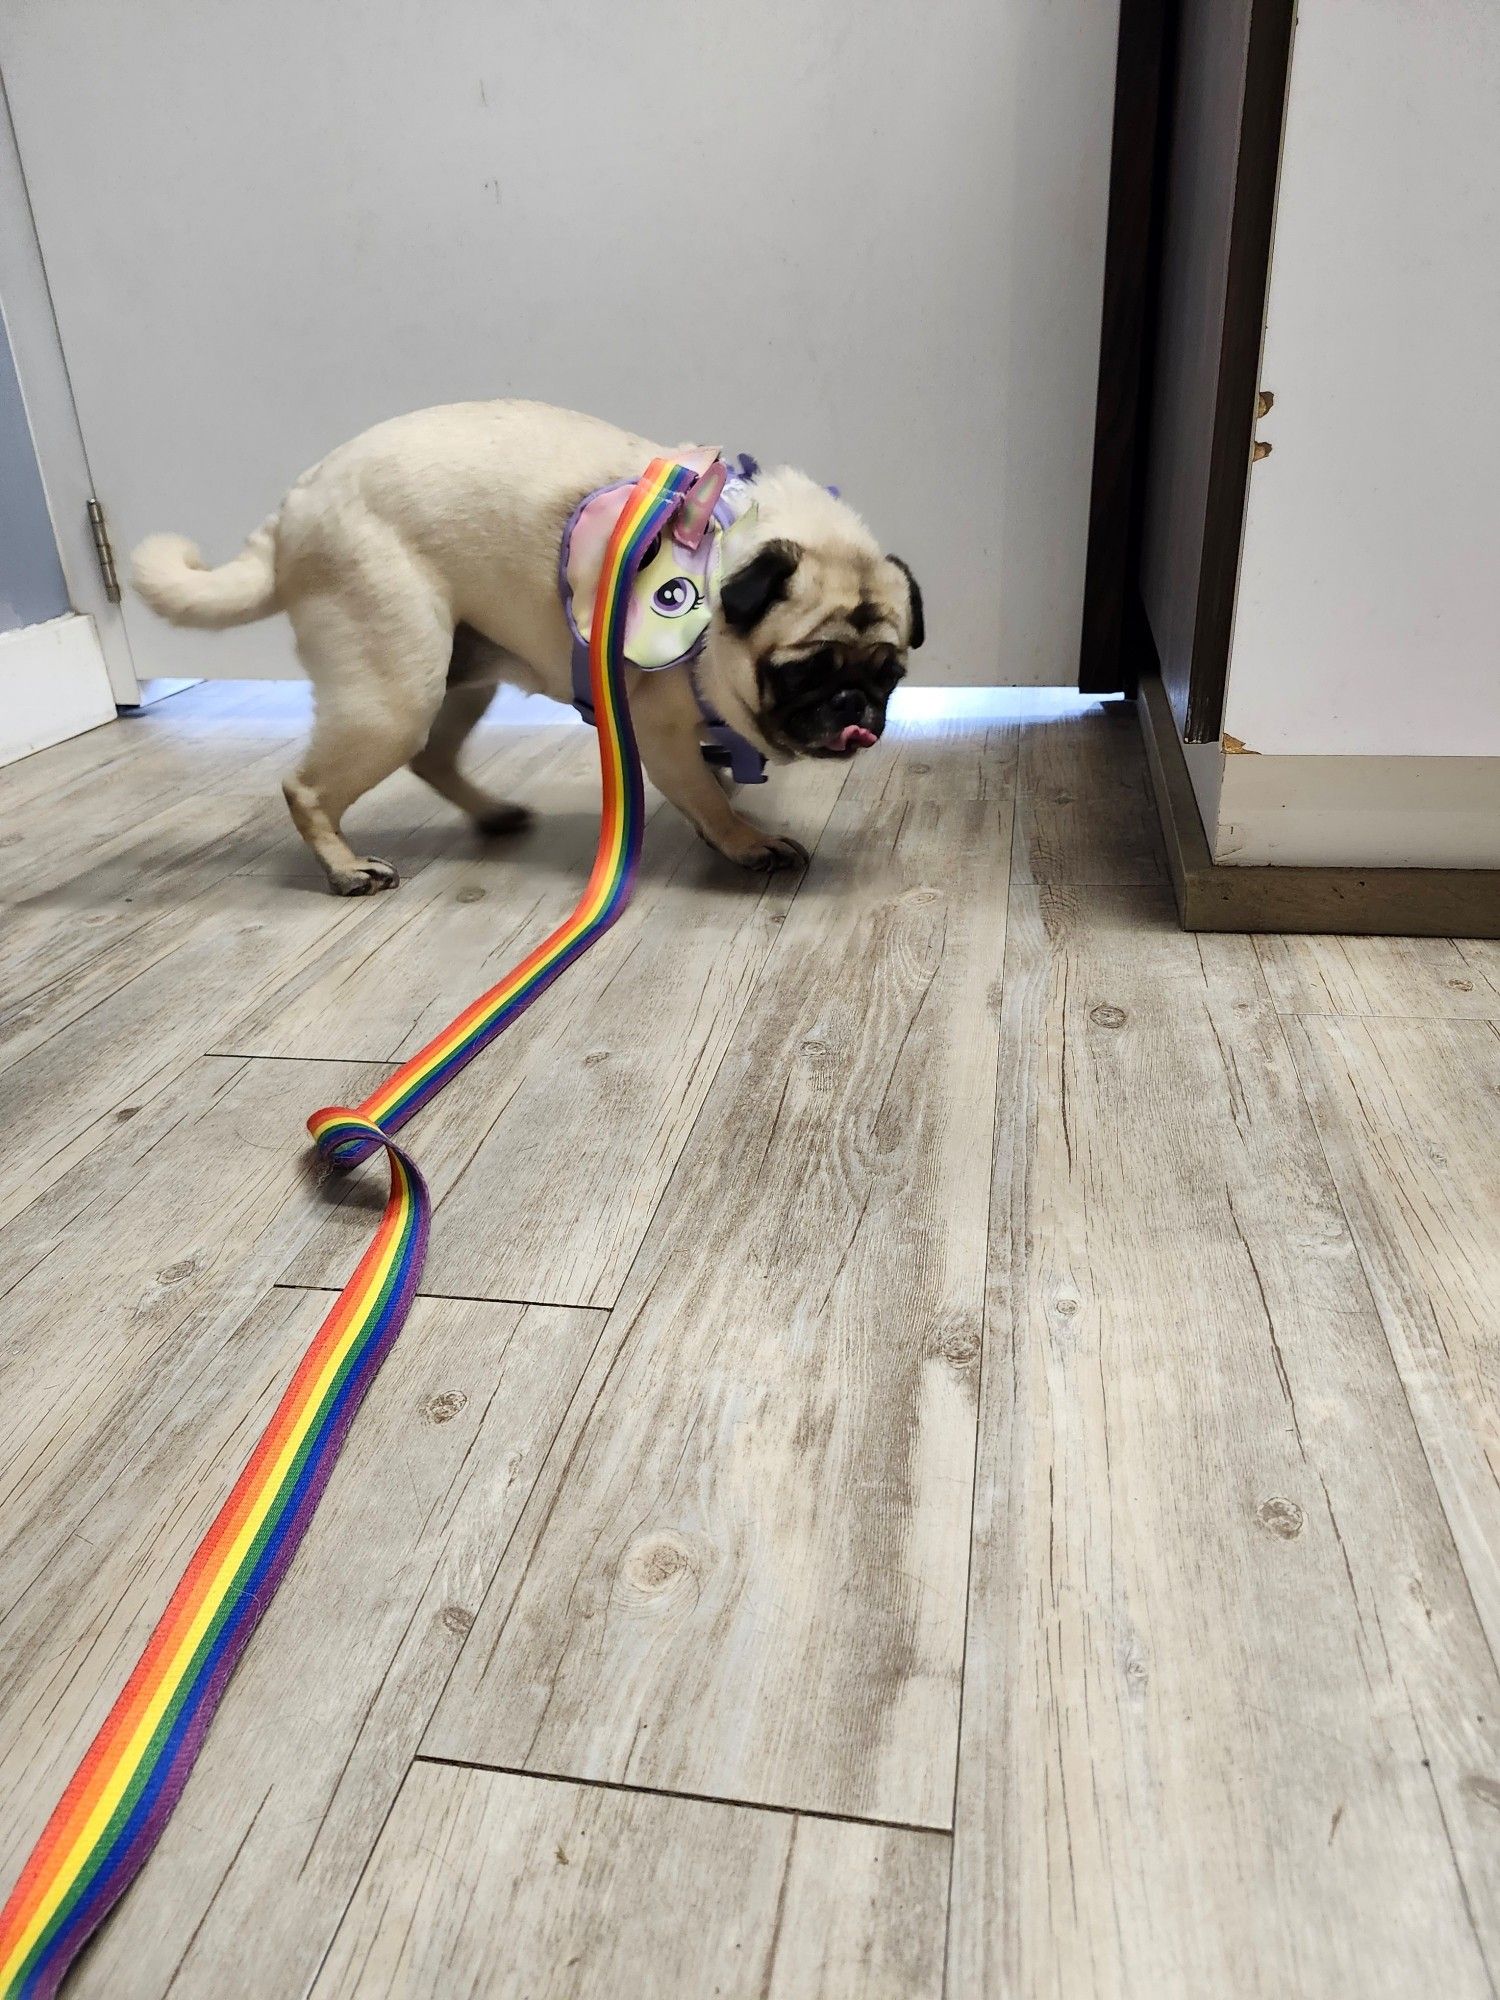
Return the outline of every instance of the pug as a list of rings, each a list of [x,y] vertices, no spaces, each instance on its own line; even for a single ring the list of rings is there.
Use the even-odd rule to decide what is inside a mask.
[[[353,802],[405,764],[491,836],[516,831],[530,820],[525,807],[485,794],[459,768],[460,751],[501,681],[566,702],[579,697],[589,593],[574,587],[585,525],[631,487],[653,457],[686,457],[587,416],[519,400],[440,406],[385,422],[343,446],[302,476],[235,558],[213,569],[182,536],[153,535],[134,552],[133,587],[157,613],[179,625],[221,629],[285,612],[315,695],[315,723],[300,763],[283,787],[295,826],[340,896],[393,889],[399,875],[390,861],[354,853],[340,827]],[[742,460],[716,513],[712,559],[695,563],[667,546],[645,552],[637,647],[626,632],[627,696],[644,767],[652,782],[718,852],[745,869],[767,871],[806,864],[806,852],[789,836],[763,830],[741,811],[715,760],[746,777],[745,761],[856,757],[879,741],[890,695],[924,634],[921,592],[905,563],[886,554],[859,516],[829,489],[788,467],[764,473]],[[701,450],[695,464],[712,467],[718,454]]]

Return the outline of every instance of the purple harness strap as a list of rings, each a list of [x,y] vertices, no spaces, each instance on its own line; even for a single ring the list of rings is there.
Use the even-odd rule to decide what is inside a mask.
[[[702,754],[706,763],[728,770],[735,784],[750,784],[765,782],[767,761],[763,753],[720,717],[705,700],[698,685],[694,662],[687,662],[687,672],[703,726]],[[589,695],[588,648],[575,638],[572,659],[573,705],[583,720],[593,727],[595,719]]]

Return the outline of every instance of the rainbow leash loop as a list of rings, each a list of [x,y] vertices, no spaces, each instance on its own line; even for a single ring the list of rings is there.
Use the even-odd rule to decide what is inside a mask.
[[[383,1147],[389,1164],[391,1192],[375,1237],[299,1364],[271,1421],[180,1581],[132,1674],[73,1777],[0,1914],[0,1996],[7,2000],[44,2000],[56,1992],[74,1958],[143,1867],[182,1791],[232,1671],[306,1532],[360,1404],[405,1321],[423,1266],[431,1206],[426,1184],[410,1156],[389,1137],[506,1028],[619,917],[632,895],[643,827],[642,780],[625,691],[624,623],[632,580],[643,553],[704,475],[672,461],[654,460],[636,485],[610,537],[591,626],[590,669],[602,774],[601,834],[588,883],[573,913],[501,981],[475,1001],[356,1109],[322,1108],[307,1121],[318,1152],[334,1169],[348,1169]]]

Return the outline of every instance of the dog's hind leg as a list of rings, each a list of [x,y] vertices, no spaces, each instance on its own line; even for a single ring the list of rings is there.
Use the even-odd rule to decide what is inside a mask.
[[[477,786],[458,769],[458,757],[463,745],[482,717],[494,693],[494,681],[454,679],[449,684],[423,747],[411,761],[412,771],[468,816],[481,833],[494,836],[517,832],[529,824],[532,816],[526,808],[497,798]],[[454,658],[458,663],[461,643],[456,638]]]
[[[282,786],[296,829],[326,870],[331,890],[340,895],[363,895],[394,887],[399,879],[395,866],[373,856],[358,856],[341,833],[342,817],[359,797],[414,758],[427,740],[442,701],[453,636],[432,591],[414,574],[408,590],[386,575],[378,601],[362,611],[352,607],[345,596],[303,599],[290,608],[300,652],[315,689],[316,713],[312,735],[299,768]]]

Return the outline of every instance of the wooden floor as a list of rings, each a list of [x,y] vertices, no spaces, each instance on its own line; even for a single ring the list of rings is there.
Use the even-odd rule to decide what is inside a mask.
[[[618,929],[412,1128],[439,1202],[424,1296],[367,1403],[307,1543],[241,1667],[166,1838],[74,1981],[86,1996],[768,1996],[782,2000],[1492,1994],[1500,1942],[1500,944],[1185,936],[1176,927],[1130,711],[1017,695],[914,709],[878,753],[778,780],[758,806],[816,851],[806,879],[742,880],[658,809],[636,901]],[[201,687],[0,774],[0,1887],[9,1882],[373,1223],[380,1174],[320,1186],[301,1127],[313,1106],[357,1100],[566,910],[593,841],[593,737],[557,724],[488,726],[478,745],[494,787],[542,809],[536,831],[488,852],[409,776],[356,809],[357,845],[400,863],[400,893],[358,903],[328,898],[291,834],[275,783],[305,718],[300,688]]]

